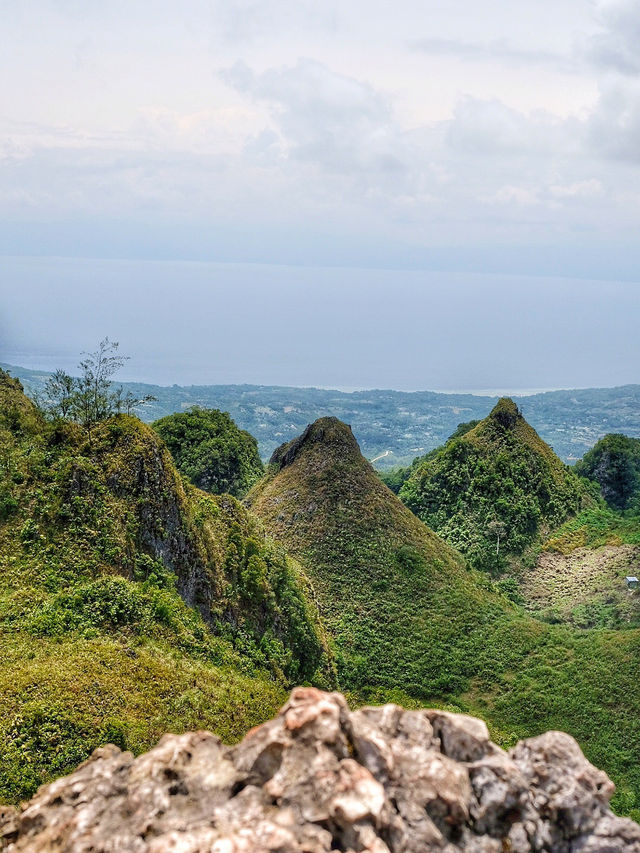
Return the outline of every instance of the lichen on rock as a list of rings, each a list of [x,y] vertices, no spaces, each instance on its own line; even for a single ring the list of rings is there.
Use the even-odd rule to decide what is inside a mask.
[[[322,853],[333,850],[366,853],[419,853],[426,851],[481,853],[640,853],[640,826],[612,814],[607,806],[614,787],[605,774],[587,762],[574,739],[555,731],[521,742],[508,754],[491,742],[483,722],[469,717],[431,710],[405,711],[394,704],[350,712],[342,695],[298,687],[275,719],[250,731],[242,742],[231,749],[207,732],[165,736],[153,750],[137,758],[112,746],[101,748],[72,774],[42,788],[21,810],[0,809],[0,849],[8,853],[63,851],[70,853],[165,853]]]

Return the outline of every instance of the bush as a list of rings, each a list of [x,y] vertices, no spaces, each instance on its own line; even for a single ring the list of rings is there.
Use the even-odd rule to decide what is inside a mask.
[[[238,428],[228,414],[217,410],[195,407],[186,412],[170,415],[155,422],[152,426],[166,443],[181,473],[195,485],[204,490],[216,494],[227,493],[241,498],[263,474],[264,470],[258,451],[256,440],[248,433]]]

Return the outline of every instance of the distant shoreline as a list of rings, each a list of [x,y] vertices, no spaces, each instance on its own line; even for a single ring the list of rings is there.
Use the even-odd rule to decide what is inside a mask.
[[[164,388],[179,387],[225,387],[249,385],[266,388],[277,387],[289,387],[299,389],[314,389],[324,391],[334,391],[347,394],[363,392],[377,391],[412,394],[429,393],[448,395],[465,395],[494,398],[506,396],[511,397],[528,397],[549,392],[582,390],[599,390],[603,388],[615,388],[624,386],[566,386],[527,388],[449,389],[436,389],[430,388],[408,389],[358,387],[331,385],[288,385],[257,383],[221,382],[204,383],[200,382],[191,384],[179,383],[164,384],[156,381],[136,378],[124,378],[120,381],[126,384],[151,385]],[[63,364],[67,359],[54,356],[47,356],[43,358],[32,358],[24,355],[18,356],[23,363],[17,364],[18,354],[10,354],[0,360],[0,365],[9,370],[13,369],[38,373],[50,373],[59,367],[66,369],[73,375],[75,370]],[[32,363],[26,365],[25,361]]]

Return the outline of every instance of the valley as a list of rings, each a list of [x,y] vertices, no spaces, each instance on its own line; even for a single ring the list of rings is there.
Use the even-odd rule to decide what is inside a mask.
[[[398,702],[407,707],[436,707],[473,714],[486,720],[495,741],[505,747],[548,729],[561,729],[575,736],[589,759],[609,772],[618,787],[613,806],[622,813],[640,816],[640,691],[636,672],[640,645],[636,595],[621,587],[621,573],[630,570],[638,556],[640,525],[633,512],[608,509],[595,482],[576,476],[537,434],[513,400],[500,399],[484,419],[459,426],[444,445],[412,463],[394,495],[364,457],[352,429],[335,416],[317,419],[274,451],[263,473],[254,440],[226,417],[196,409],[164,418],[151,428],[131,415],[113,413],[86,423],[49,414],[29,401],[17,379],[0,372],[0,580],[0,642],[5,666],[0,701],[0,730],[7,746],[0,760],[0,798],[9,803],[33,793],[38,784],[71,769],[107,739],[137,754],[152,745],[162,732],[208,726],[228,741],[273,714],[289,687],[302,683],[344,690],[353,704]],[[190,477],[208,486],[205,492],[188,481]]]

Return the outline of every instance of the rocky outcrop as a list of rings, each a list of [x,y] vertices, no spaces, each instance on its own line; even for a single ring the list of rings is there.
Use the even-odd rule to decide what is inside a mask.
[[[614,787],[605,774],[587,762],[573,738],[555,731],[520,743],[508,754],[491,742],[484,722],[469,717],[435,710],[405,711],[393,705],[350,712],[342,695],[298,687],[277,718],[249,732],[242,743],[231,749],[207,732],[165,736],[154,749],[136,759],[113,746],[103,747],[69,776],[42,788],[20,811],[0,810],[0,848],[7,853],[63,851],[70,853],[166,853],[317,853],[334,850],[374,853],[442,851],[446,853],[528,853],[533,850],[572,853],[640,853],[640,826],[612,814],[607,806]]]

